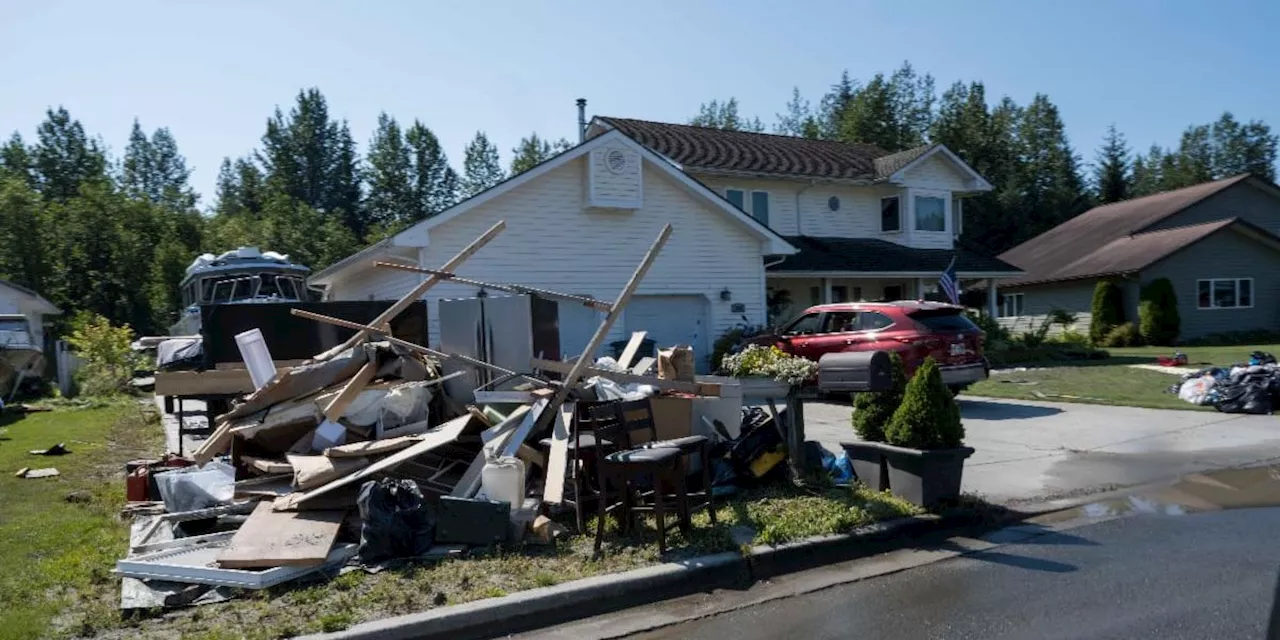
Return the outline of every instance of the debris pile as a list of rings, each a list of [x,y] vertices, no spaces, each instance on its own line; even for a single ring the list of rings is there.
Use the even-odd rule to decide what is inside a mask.
[[[1183,375],[1180,380],[1169,388],[1169,392],[1192,404],[1206,406],[1213,406],[1223,413],[1271,414],[1275,406],[1280,405],[1280,370],[1275,357],[1268,353],[1257,351],[1250,354],[1249,362],[1227,367],[1211,367]]]
[[[372,571],[399,559],[441,558],[500,543],[553,541],[567,530],[552,518],[573,509],[581,528],[582,508],[571,481],[583,468],[577,447],[570,447],[578,402],[651,397],[661,438],[665,427],[679,436],[705,430],[728,451],[732,468],[716,469],[718,485],[744,475],[757,477],[781,459],[777,418],[753,414],[752,428],[738,433],[742,398],[721,398],[721,383],[693,379],[687,348],[664,352],[660,366],[679,376],[649,375],[658,358],[635,358],[646,333],[636,332],[617,359],[590,360],[671,232],[667,226],[615,302],[586,301],[609,311],[581,355],[566,361],[533,358],[521,372],[470,357],[433,349],[391,337],[388,321],[435,283],[453,278],[452,269],[501,230],[501,222],[439,270],[419,270],[432,274],[368,326],[298,309],[293,314],[356,331],[345,343],[272,377],[217,418],[212,435],[192,454],[190,466],[182,458],[131,463],[128,474],[130,513],[136,515],[129,555],[117,563],[116,573],[124,578],[123,608],[200,604],[229,598],[228,587],[259,589],[355,561]],[[467,398],[452,397],[446,384],[468,369],[501,376],[502,389],[469,389]],[[523,287],[520,294],[587,300]],[[766,451],[769,461],[753,462]]]

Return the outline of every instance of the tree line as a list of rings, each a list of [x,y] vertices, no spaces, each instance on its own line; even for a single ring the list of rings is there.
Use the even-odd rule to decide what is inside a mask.
[[[534,133],[518,142],[505,169],[494,145],[481,130],[464,148],[461,173],[454,169],[435,134],[418,119],[403,127],[392,115],[381,113],[374,133],[362,153],[345,121],[331,118],[324,95],[315,88],[300,91],[288,112],[277,107],[267,120],[259,147],[246,156],[222,160],[211,204],[199,210],[200,196],[190,186],[190,170],[171,131],[163,127],[148,131],[136,119],[122,157],[114,159],[100,138],[89,134],[65,108],[49,109],[30,142],[15,132],[0,149],[0,278],[34,289],[65,311],[61,325],[74,311],[91,311],[144,334],[162,333],[175,320],[180,302],[178,287],[186,268],[200,252],[218,253],[247,244],[280,252],[316,270],[532,167],[570,146],[568,140],[546,140]]]
[[[810,138],[874,144],[892,153],[925,144],[942,142],[994,185],[993,191],[965,200],[964,245],[995,256],[1097,205],[1133,198],[1248,172],[1274,182],[1278,138],[1264,121],[1241,121],[1227,111],[1215,122],[1188,126],[1176,147],[1151,146],[1145,153],[1135,153],[1114,125],[1110,127],[1091,164],[1086,164],[1069,141],[1057,106],[1044,94],[1036,94],[1029,103],[1019,104],[1008,96],[989,101],[983,82],[955,82],[938,95],[932,75],[919,73],[908,61],[891,74],[878,73],[864,81],[853,80],[846,71],[814,104],[795,87],[783,113],[777,114],[772,133]],[[689,124],[762,133],[766,128],[758,117],[741,116],[736,98],[704,102]]]

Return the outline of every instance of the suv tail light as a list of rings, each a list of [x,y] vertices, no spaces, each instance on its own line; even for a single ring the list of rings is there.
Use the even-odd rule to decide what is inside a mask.
[[[942,342],[940,339],[934,336],[900,336],[893,338],[904,345],[923,347],[927,349],[931,349],[940,346]]]

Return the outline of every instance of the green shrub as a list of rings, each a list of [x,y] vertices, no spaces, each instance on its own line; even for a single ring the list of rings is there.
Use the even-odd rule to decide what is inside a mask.
[[[891,389],[883,392],[867,392],[854,394],[852,421],[852,425],[859,438],[865,441],[878,442],[885,442],[885,426],[901,404],[907,384],[904,364],[898,353],[890,351],[891,375]]]
[[[129,392],[133,374],[140,362],[138,355],[129,347],[134,334],[128,325],[114,327],[104,316],[82,311],[71,320],[71,331],[66,340],[85,362],[76,373],[76,381],[81,393],[90,396],[109,396]]]
[[[1149,344],[1168,346],[1175,344],[1180,332],[1180,318],[1178,313],[1176,292],[1170,280],[1166,278],[1159,278],[1146,285],[1141,292],[1139,308],[1139,328],[1142,338]]]
[[[1064,329],[1064,331],[1054,338],[1051,342],[1058,344],[1083,347],[1089,345],[1089,337],[1074,329]]]
[[[1105,280],[1099,280],[1095,288],[1091,309],[1092,315],[1090,326],[1090,338],[1094,344],[1102,344],[1113,329],[1124,322],[1123,299],[1121,289],[1115,281]]]
[[[716,339],[712,347],[711,362],[713,369],[720,369],[723,357],[748,340],[765,332],[768,328],[761,326],[743,324],[730,329]]]
[[[897,408],[885,429],[885,438],[888,443],[896,446],[918,449],[943,449],[959,447],[963,444],[964,432],[958,407],[951,393],[943,383],[940,370],[933,358],[929,357],[923,363],[906,386],[902,402]]]
[[[965,313],[985,335],[985,339],[989,343],[993,341],[1009,341],[1012,337],[1007,329],[999,324],[997,320],[985,313],[980,312],[973,309],[966,309]]]
[[[1103,345],[1107,347],[1123,347],[1140,346],[1142,343],[1142,336],[1137,326],[1131,322],[1127,322],[1114,327],[1104,338]]]

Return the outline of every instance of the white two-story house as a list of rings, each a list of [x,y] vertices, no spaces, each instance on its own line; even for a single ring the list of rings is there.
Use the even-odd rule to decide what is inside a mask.
[[[663,226],[671,223],[674,232],[601,348],[643,329],[660,345],[691,344],[705,369],[714,338],[740,324],[761,325],[818,302],[912,298],[932,290],[953,256],[960,278],[988,281],[1023,274],[1006,263],[956,248],[955,239],[963,227],[962,199],[991,186],[944,147],[933,145],[892,155],[868,146],[605,117],[586,122],[580,114],[581,143],[519,175],[315,273],[308,281],[332,300],[395,299],[408,291],[425,276],[374,266],[376,261],[402,261],[436,269],[499,220],[507,228],[456,270],[471,280],[519,284],[609,300],[616,297]],[[586,345],[604,314],[579,305],[559,305],[560,356],[576,355]],[[448,281],[427,292],[429,342],[438,341],[438,300],[478,295],[478,288]]]

